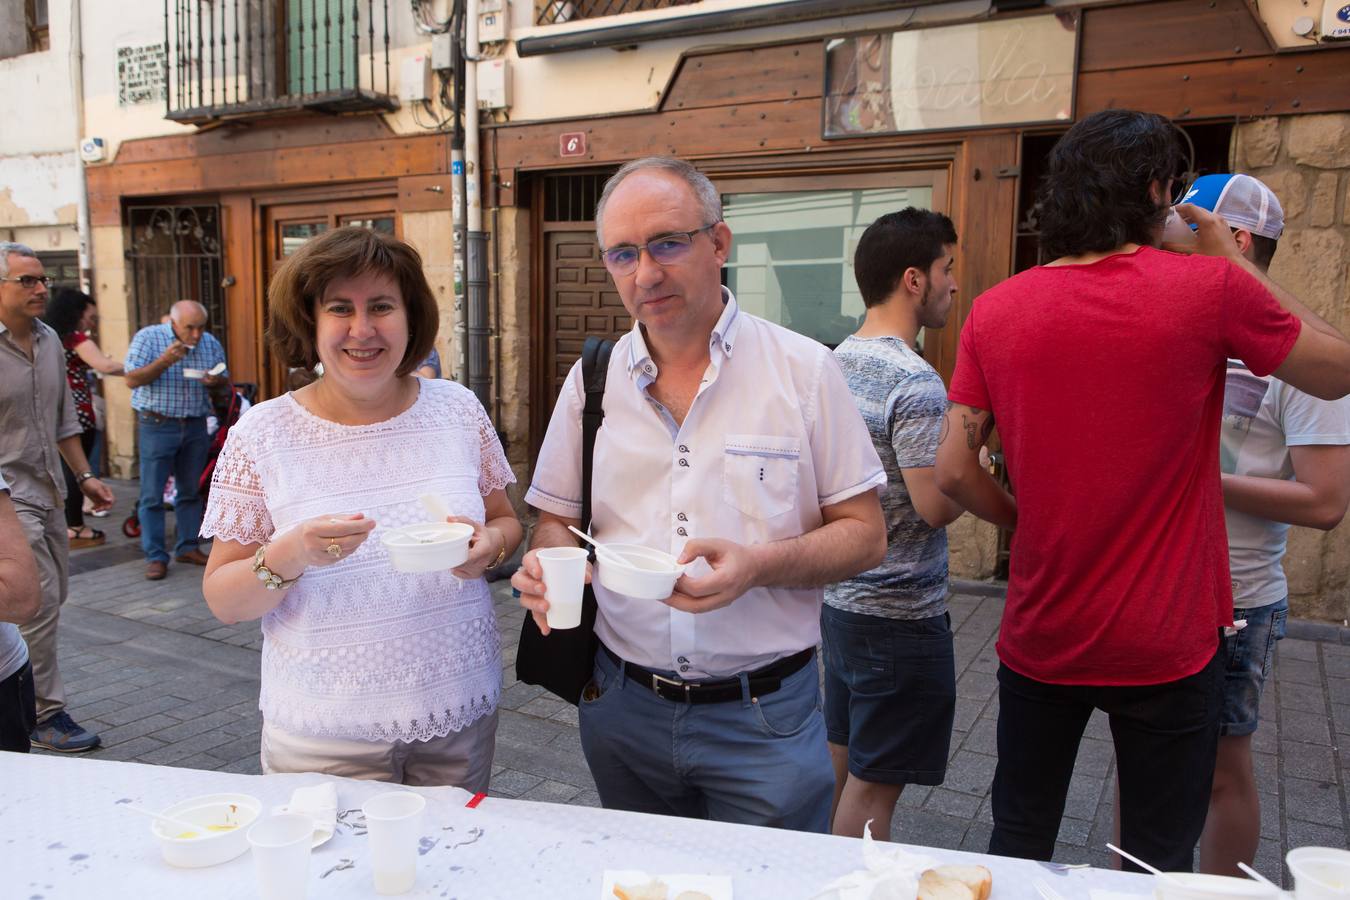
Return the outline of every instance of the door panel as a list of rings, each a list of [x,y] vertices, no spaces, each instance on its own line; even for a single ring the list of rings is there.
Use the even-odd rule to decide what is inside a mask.
[[[586,337],[592,335],[616,339],[632,328],[632,322],[600,259],[594,231],[583,223],[569,223],[566,230],[545,231],[546,287],[547,307],[546,322],[549,329],[544,371],[548,373],[550,394],[546,401],[550,411],[571,367],[579,357]]]

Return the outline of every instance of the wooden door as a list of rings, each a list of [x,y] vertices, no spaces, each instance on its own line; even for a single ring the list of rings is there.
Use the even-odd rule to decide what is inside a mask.
[[[543,335],[535,355],[540,376],[534,379],[534,395],[538,401],[532,404],[531,431],[531,459],[538,450],[558,395],[572,366],[579,357],[586,337],[592,335],[617,339],[632,328],[632,321],[600,257],[593,224],[585,222],[547,223],[543,224]]]
[[[269,321],[266,296],[266,288],[281,263],[307,241],[339,226],[355,225],[390,234],[398,234],[400,230],[396,207],[396,196],[364,198],[345,198],[341,200],[277,204],[264,207],[263,217],[264,225],[263,317],[264,329]],[[261,391],[263,397],[274,397],[286,391],[287,367],[274,357],[268,349]]]

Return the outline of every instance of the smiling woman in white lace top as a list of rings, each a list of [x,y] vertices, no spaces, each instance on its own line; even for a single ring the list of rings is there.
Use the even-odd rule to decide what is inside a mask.
[[[281,266],[269,287],[270,339],[275,351],[288,365],[310,367],[322,361],[324,376],[313,384],[253,407],[233,428],[217,463],[201,534],[215,537],[202,588],[213,614],[226,623],[262,618],[262,764],[265,772],[313,771],[411,784],[453,784],[476,792],[486,789],[491,768],[501,681],[499,639],[484,572],[513,553],[523,534],[503,488],[514,480],[491,422],[474,395],[454,382],[421,379],[412,373],[433,343],[439,315],[415,250],[395,238],[356,228],[341,228],[306,243]],[[412,575],[395,571],[378,537],[383,530],[426,520],[419,497],[438,495],[459,520],[475,526],[467,562],[453,570]]]

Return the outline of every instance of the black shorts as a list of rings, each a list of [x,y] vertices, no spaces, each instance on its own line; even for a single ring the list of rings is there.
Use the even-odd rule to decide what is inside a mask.
[[[24,666],[0,683],[0,751],[29,752],[31,746],[30,736],[36,725],[35,697],[31,663],[25,662]]]
[[[875,783],[937,785],[943,782],[948,759],[956,700],[954,647],[949,614],[915,620],[899,620],[842,611],[826,605],[821,612],[825,716],[828,741],[848,748],[848,772],[863,781]]]

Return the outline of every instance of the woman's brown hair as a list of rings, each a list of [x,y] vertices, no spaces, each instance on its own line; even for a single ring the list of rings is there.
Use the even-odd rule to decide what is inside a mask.
[[[315,308],[332,281],[374,274],[392,276],[399,285],[408,318],[409,344],[395,374],[402,377],[412,372],[431,352],[439,324],[439,313],[433,292],[423,273],[421,256],[409,245],[395,237],[352,225],[335,229],[306,242],[284,261],[269,283],[268,302],[270,318],[266,336],[273,350],[288,366],[312,368],[317,364]]]

